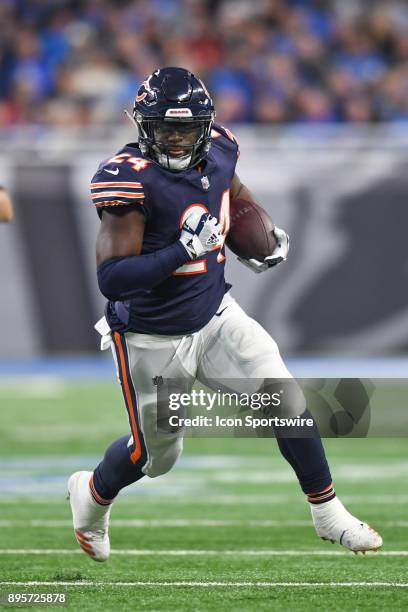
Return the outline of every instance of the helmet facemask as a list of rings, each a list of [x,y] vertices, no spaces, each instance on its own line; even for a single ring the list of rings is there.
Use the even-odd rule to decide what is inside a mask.
[[[139,145],[143,154],[151,158],[164,168],[174,171],[182,171],[195,166],[204,158],[210,149],[212,117],[203,119],[196,118],[188,120],[184,119],[147,119],[140,116],[136,112],[135,117],[139,132]]]

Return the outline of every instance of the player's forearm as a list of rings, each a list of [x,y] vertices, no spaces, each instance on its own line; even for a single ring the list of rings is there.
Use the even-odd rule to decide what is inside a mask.
[[[105,262],[98,267],[98,282],[100,290],[106,298],[113,301],[130,299],[139,289],[150,289],[166,279],[179,267],[192,260],[182,243],[178,241],[170,246],[153,253],[143,255],[113,258]]]
[[[0,222],[6,222],[10,221],[13,217],[13,209],[12,205],[11,200],[6,190],[2,187],[0,187]]]

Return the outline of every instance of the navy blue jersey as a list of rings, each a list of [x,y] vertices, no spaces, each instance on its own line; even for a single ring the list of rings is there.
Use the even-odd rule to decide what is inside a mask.
[[[232,134],[222,126],[215,125],[212,132],[212,146],[201,168],[194,168],[179,172],[172,172],[143,157],[136,143],[128,144],[113,157],[101,164],[92,180],[91,197],[101,217],[103,209],[138,205],[146,218],[142,255],[165,248],[179,239],[181,225],[193,206],[218,218],[226,235],[229,228],[229,193],[238,155],[238,145]],[[151,289],[140,289],[131,300],[108,303],[106,313],[111,329],[165,335],[175,335],[191,333],[202,328],[214,315],[225,293],[231,287],[225,282],[224,275],[225,258],[224,247],[218,247],[213,251],[176,269],[170,277]]]

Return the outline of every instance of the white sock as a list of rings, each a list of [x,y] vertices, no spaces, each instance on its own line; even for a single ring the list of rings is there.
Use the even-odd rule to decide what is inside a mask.
[[[336,497],[329,501],[318,504],[310,504],[313,522],[319,536],[334,539],[340,538],[344,530],[356,523],[359,520],[348,512],[339,499]]]

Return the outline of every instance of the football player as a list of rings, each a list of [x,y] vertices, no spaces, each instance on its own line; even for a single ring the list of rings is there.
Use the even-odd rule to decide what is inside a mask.
[[[177,433],[157,435],[157,382],[159,378],[182,378],[191,383],[219,377],[242,379],[290,379],[291,375],[282,360],[276,343],[262,327],[245,313],[229,293],[230,286],[224,279],[224,243],[229,227],[229,201],[236,197],[254,200],[235,172],[238,153],[237,141],[228,129],[214,123],[215,114],[213,103],[203,83],[194,75],[182,68],[163,68],[156,71],[143,82],[135,99],[133,118],[139,137],[100,165],[92,180],[91,196],[101,221],[97,244],[97,271],[100,290],[108,300],[105,316],[95,326],[102,336],[101,349],[112,348],[129,420],[130,432],[112,443],[94,470],[76,472],[69,479],[68,485],[75,534],[80,547],[95,561],[105,561],[110,555],[108,524],[112,505],[120,490],[145,476],[153,478],[170,471],[182,452],[182,437]],[[293,468],[310,505],[316,531],[321,538],[339,543],[353,551],[376,550],[382,545],[382,538],[366,524],[351,515],[337,498],[319,434],[315,427],[314,435],[300,438],[277,436],[280,451]],[[274,252],[262,262],[250,260],[249,264],[257,272],[264,271],[286,259],[289,244],[285,231],[276,229],[277,246]],[[303,405],[301,412],[310,416]]]
[[[12,220],[13,216],[13,207],[12,202],[10,196],[7,191],[3,186],[0,186],[0,222],[8,222]]]

